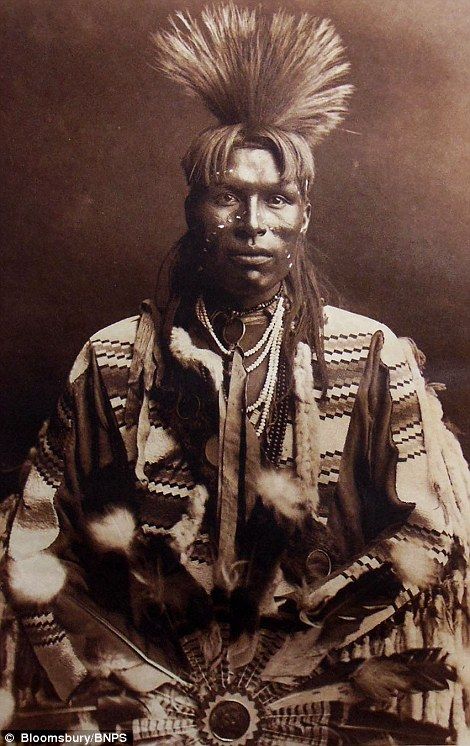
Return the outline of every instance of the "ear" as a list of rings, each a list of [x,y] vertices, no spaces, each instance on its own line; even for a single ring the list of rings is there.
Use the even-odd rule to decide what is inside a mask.
[[[311,214],[311,204],[310,202],[306,202],[304,206],[302,222],[301,233],[304,234],[306,233],[309,225]]]

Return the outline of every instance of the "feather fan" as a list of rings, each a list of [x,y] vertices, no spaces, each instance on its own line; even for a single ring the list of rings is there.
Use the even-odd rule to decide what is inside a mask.
[[[170,78],[184,87],[190,94],[198,96],[221,125],[241,124],[249,130],[275,128],[302,135],[312,147],[336,127],[343,117],[352,86],[340,82],[349,69],[349,63],[344,60],[344,49],[340,39],[329,20],[320,20],[304,14],[297,18],[282,10],[268,17],[261,9],[250,10],[230,3],[219,7],[203,9],[200,22],[186,12],[178,12],[171,20],[171,30],[162,30],[153,36],[158,51],[157,66]]]

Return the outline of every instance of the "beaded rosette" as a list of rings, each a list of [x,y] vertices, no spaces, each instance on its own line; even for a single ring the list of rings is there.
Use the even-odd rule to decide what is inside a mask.
[[[277,630],[261,629],[256,635],[256,650],[250,662],[235,669],[230,667],[231,645],[228,638],[228,629],[221,626],[221,648],[215,660],[208,661],[203,633],[196,632],[182,639],[181,645],[190,668],[186,683],[166,683],[153,693],[153,712],[156,704],[162,710],[159,717],[136,719],[132,724],[134,743],[154,742],[161,744],[201,745],[214,746],[229,743],[235,746],[288,746],[292,744],[313,744],[319,746],[338,744],[443,744],[450,734],[444,728],[410,719],[403,719],[382,708],[361,690],[361,666],[368,664],[362,658],[344,662],[319,655],[317,668],[310,676],[289,676],[286,656],[295,657],[296,637]],[[373,659],[378,682],[382,675],[381,668],[390,676],[400,671],[411,690],[422,691],[445,689],[454,673],[439,649],[417,650]]]

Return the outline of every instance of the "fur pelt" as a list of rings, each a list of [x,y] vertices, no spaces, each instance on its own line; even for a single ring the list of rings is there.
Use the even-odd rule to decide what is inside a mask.
[[[295,356],[293,373],[294,377],[294,385],[296,400],[296,415],[295,434],[297,447],[296,460],[296,469],[298,476],[303,482],[311,497],[313,504],[318,505],[318,478],[320,467],[320,423],[318,407],[314,395],[314,385],[312,367],[312,354],[309,346],[304,343],[299,343]]]
[[[32,604],[43,605],[51,602],[60,592],[65,584],[67,577],[66,569],[58,559],[50,553],[42,551],[32,556],[22,560],[9,560],[6,565],[6,582],[10,597],[15,604],[28,606]]]
[[[229,3],[222,6],[203,9],[200,23],[188,13],[178,13],[171,21],[171,30],[158,32],[154,37],[158,52],[158,66],[167,75],[185,88],[187,92],[198,97],[223,126],[241,124],[249,128],[275,128],[299,134],[313,146],[338,125],[346,108],[346,101],[352,90],[351,86],[338,83],[349,69],[349,64],[343,60],[344,47],[329,20],[320,21],[305,13],[299,18],[280,10],[270,18],[260,9],[248,10]]]
[[[187,331],[180,327],[173,327],[170,338],[170,351],[178,362],[185,368],[192,369],[206,377],[208,373],[216,391],[218,391],[222,385],[223,379],[223,366],[221,357],[210,350],[200,348],[195,345]]]
[[[95,547],[101,552],[121,552],[125,554],[129,552],[133,539],[136,526],[134,517],[130,510],[122,506],[114,506],[103,515],[88,520],[86,527],[87,534]]]

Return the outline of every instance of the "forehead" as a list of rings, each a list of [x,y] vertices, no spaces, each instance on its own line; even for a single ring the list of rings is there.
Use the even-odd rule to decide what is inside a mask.
[[[262,184],[265,185],[278,185],[281,181],[281,175],[275,159],[272,153],[268,149],[244,147],[234,149],[231,154],[228,163],[228,168],[223,177],[224,182],[238,181],[250,185]]]

